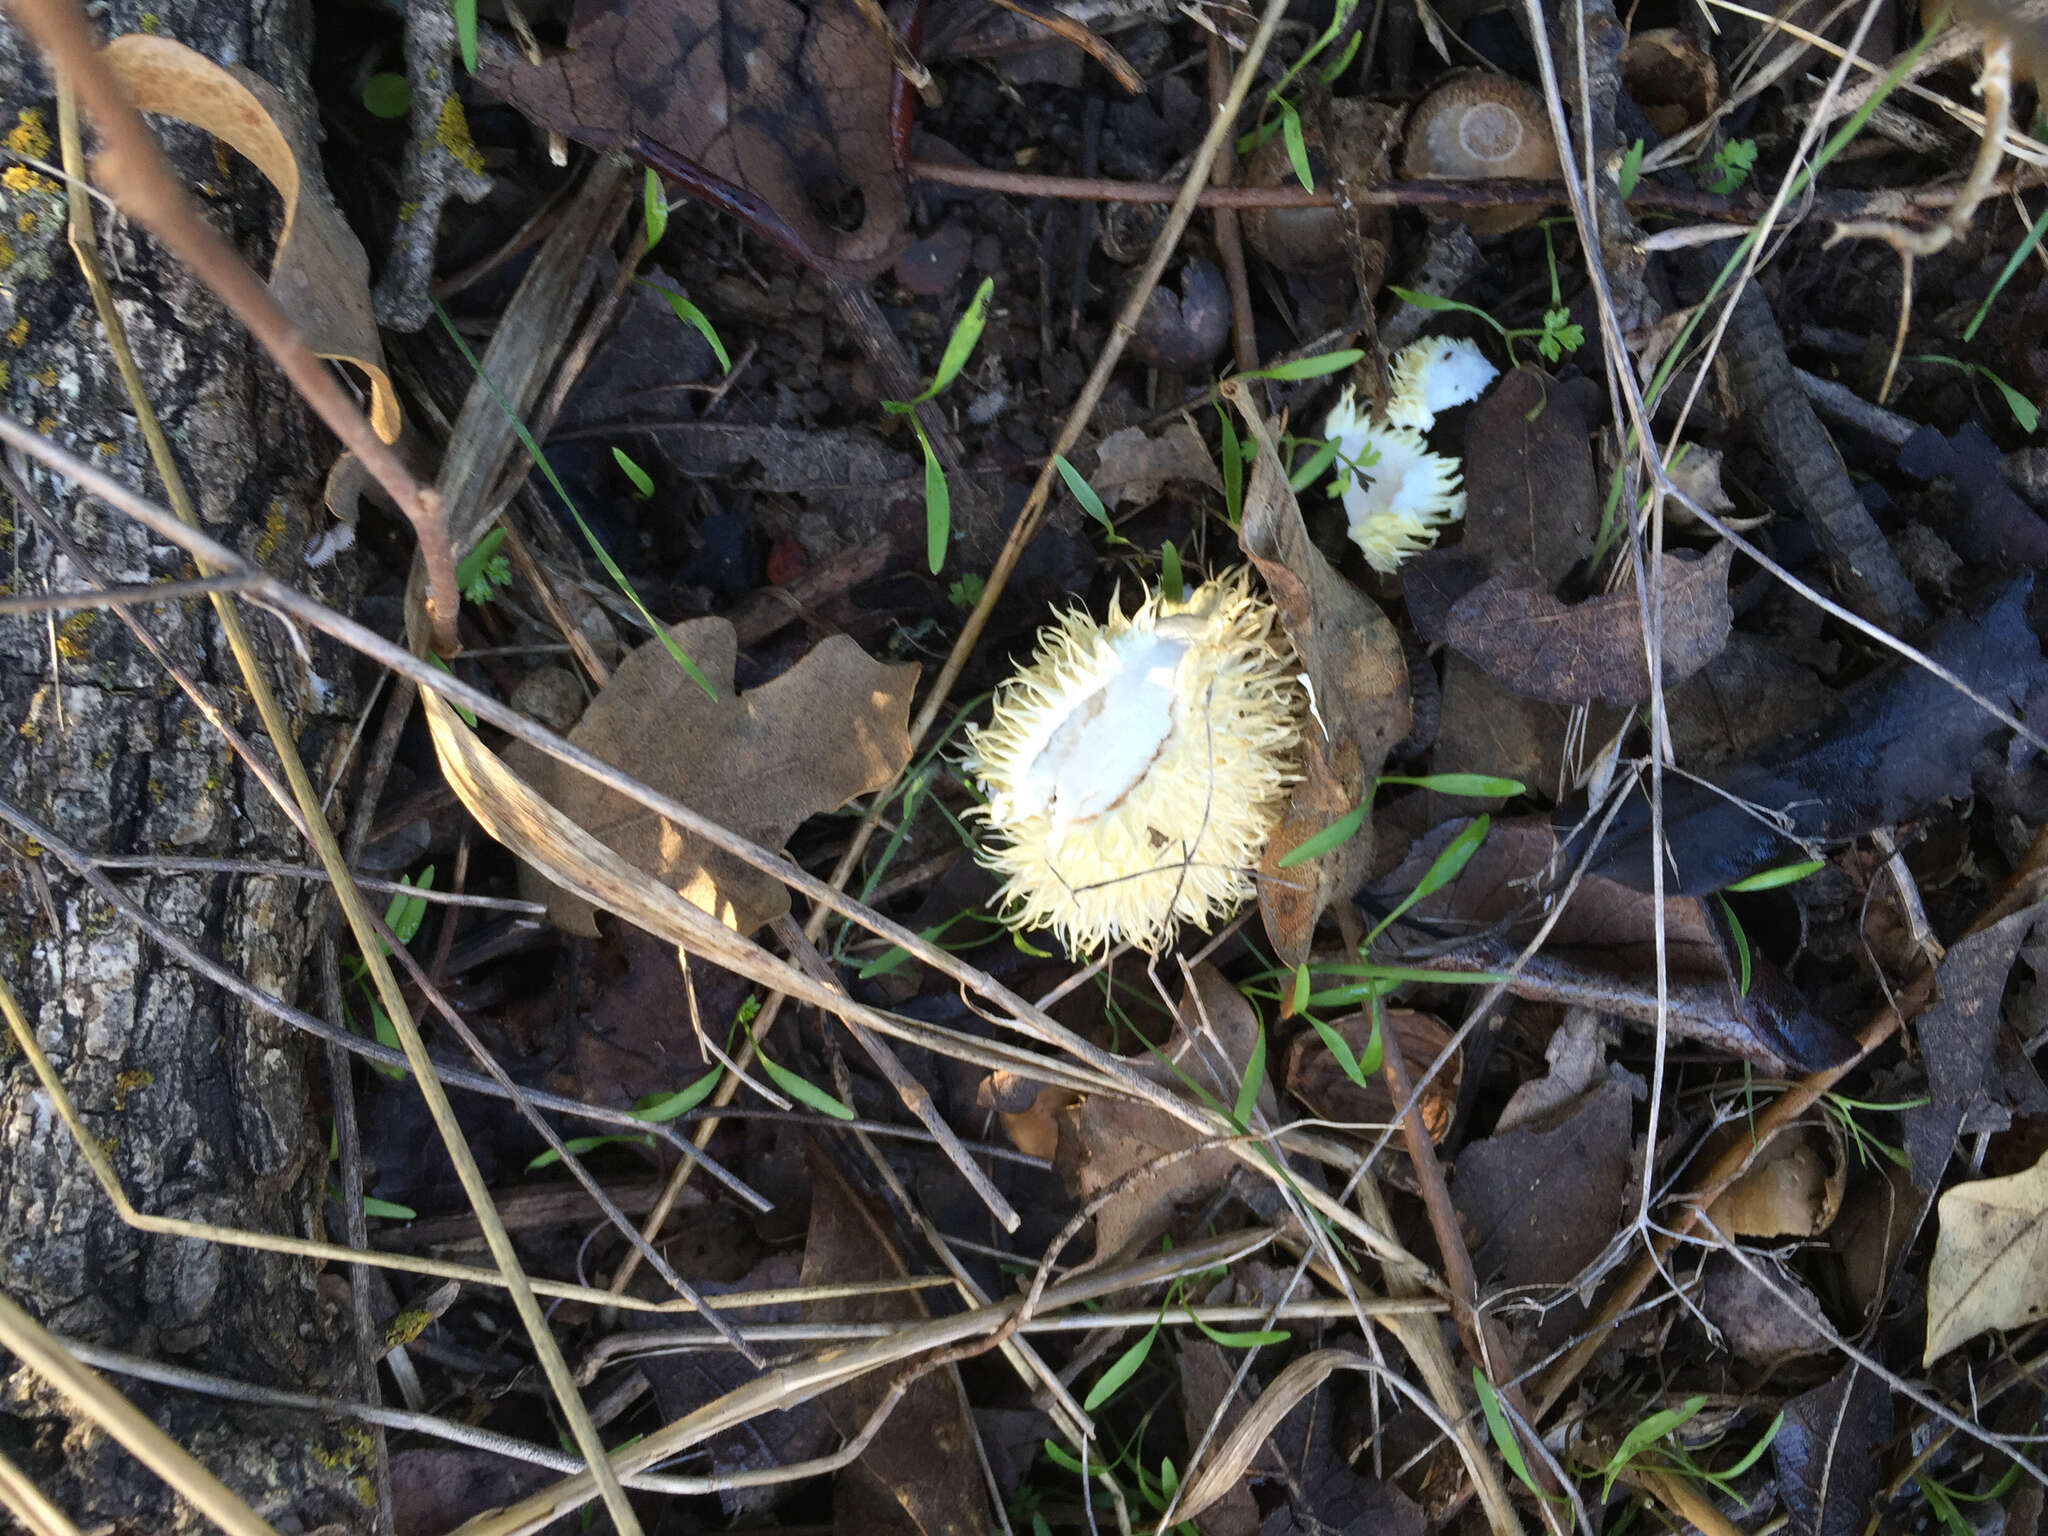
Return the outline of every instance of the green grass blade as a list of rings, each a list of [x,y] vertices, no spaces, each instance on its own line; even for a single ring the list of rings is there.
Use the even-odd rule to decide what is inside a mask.
[[[723,1066],[714,1065],[709,1071],[679,1090],[644,1096],[636,1102],[630,1112],[634,1118],[650,1123],[665,1123],[689,1112],[709,1097],[723,1074]]]
[[[1483,1416],[1496,1446],[1509,1469],[1526,1487],[1541,1497],[1542,1491],[1530,1471],[1521,1448],[1500,1404],[1496,1391],[1481,1369],[1475,1366],[1472,1373]]]
[[[1184,589],[1181,559],[1175,544],[1170,539],[1161,545],[1161,592],[1167,602],[1177,603],[1182,600]]]
[[[409,1206],[365,1195],[362,1202],[364,1214],[370,1217],[407,1221],[417,1219],[417,1211]]]
[[[1054,454],[1054,464],[1065,485],[1086,514],[1101,524],[1113,539],[1120,539],[1106,506],[1081,473],[1064,455]]]
[[[666,231],[669,215],[666,193],[661,178],[651,166],[644,169],[643,190],[643,212],[647,247],[651,249],[660,243]]]
[[[924,455],[927,526],[927,551],[929,568],[935,575],[943,567],[950,539],[950,493],[943,469],[922,424],[914,413],[909,418]]]
[[[1824,860],[1811,860],[1780,866],[1765,870],[1729,885],[1725,890],[1738,893],[1762,891],[1801,881],[1826,866]]]
[[[1156,1321],[1140,1338],[1124,1350],[1089,1391],[1083,1402],[1084,1411],[1092,1414],[1122,1389],[1143,1365],[1159,1335],[1160,1326]]]
[[[1263,1027],[1258,1025],[1243,1080],[1240,1085],[1232,1116],[1233,1123],[1241,1128],[1249,1128],[1259,1092],[1265,1076],[1267,1043]]]
[[[1358,806],[1299,844],[1280,859],[1275,867],[1287,869],[1320,857],[1350,841],[1361,829],[1368,809],[1367,802]]]
[[[664,298],[677,317],[697,330],[711,347],[720,364],[722,371],[730,373],[732,365],[727,350],[710,319],[700,308],[685,298],[642,277],[640,282]]]
[[[1241,526],[1242,514],[1244,457],[1242,447],[1229,412],[1219,403],[1221,476],[1223,483],[1227,524],[1234,530]]]
[[[648,500],[654,493],[654,482],[644,469],[621,448],[613,445],[611,452],[615,461],[631,483],[637,499]]]
[[[1369,1086],[1367,1075],[1360,1062],[1340,1032],[1330,1025],[1311,1014],[1305,1016],[1318,1037],[1329,1051],[1348,1080],[1362,1088]]]
[[[1509,778],[1473,773],[1446,773],[1420,776],[1384,776],[1377,782],[1413,786],[1445,794],[1473,797],[1511,797],[1526,793],[1526,786],[1520,781]]]
[[[1283,382],[1298,381],[1322,377],[1341,371],[1357,363],[1364,355],[1360,349],[1342,349],[1332,352],[1277,364],[1267,368],[1248,371],[1235,376],[1242,379],[1265,379]]]
[[[1312,169],[1309,162],[1299,114],[1292,104],[1282,100],[1280,104],[1282,138],[1290,163],[1299,182],[1305,190],[1311,192],[1315,190]]]
[[[985,327],[993,291],[993,278],[984,278],[970,303],[953,330],[933,381],[909,403],[915,404],[930,400],[953,383],[968,362]]]
[[[477,72],[478,32],[477,0],[453,0],[453,13],[458,35],[459,50],[466,71],[473,76]]]

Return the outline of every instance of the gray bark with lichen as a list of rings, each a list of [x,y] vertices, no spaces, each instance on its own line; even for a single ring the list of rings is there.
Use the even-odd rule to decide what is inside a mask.
[[[52,857],[0,828],[0,964],[92,1133],[109,1149],[131,1201],[149,1213],[292,1235],[319,1235],[326,1142],[309,1102],[316,1060],[286,1026],[226,998],[132,930]],[[306,1261],[135,1232],[117,1219],[17,1048],[0,1032],[0,1287],[61,1334],[273,1386],[347,1391],[345,1319]],[[281,814],[113,615],[0,619],[0,796],[88,852],[303,858]],[[208,532],[285,573],[322,521],[319,469],[332,454],[274,370],[206,292],[127,222],[103,216],[100,237],[131,344]],[[65,238],[62,193],[16,174],[0,191],[0,407],[152,495],[162,492]],[[366,1440],[343,1427],[116,1382],[273,1522],[359,1526]],[[101,1433],[72,1420],[45,1385],[0,1355],[0,1445],[82,1525],[155,1532],[210,1528]],[[278,880],[132,872],[116,876],[155,917],[262,989],[292,998],[311,943],[305,892]],[[310,18],[299,4],[115,0],[104,31],[157,30],[219,59],[245,63],[306,104]],[[313,642],[314,679],[274,619],[247,611],[317,779],[337,756],[352,701],[348,658]],[[258,261],[267,261],[279,208],[266,183],[198,131],[163,124],[167,146],[210,216]],[[114,512],[16,460],[35,494],[113,579],[130,582],[192,575],[186,558]],[[136,610],[158,640],[252,734],[257,725],[210,607],[193,600]],[[0,23],[0,134],[54,162],[55,92],[19,30]],[[0,493],[0,561],[11,590],[73,589],[86,584],[22,508]],[[325,600],[347,608],[356,588],[348,558],[308,577]]]

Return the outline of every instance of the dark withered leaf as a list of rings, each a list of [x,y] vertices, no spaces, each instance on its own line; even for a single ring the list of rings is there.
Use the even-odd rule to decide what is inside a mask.
[[[1891,1434],[1892,1416],[1889,1389],[1871,1373],[1852,1363],[1839,1377],[1789,1402],[1772,1450],[1792,1528],[1806,1536],[1855,1536],[1860,1533],[1878,1492],[1880,1467],[1877,1452]]]
[[[1591,553],[1600,515],[1588,439],[1589,414],[1597,407],[1597,392],[1584,380],[1563,382],[1526,366],[1507,373],[1474,410],[1467,427],[1465,466],[1467,501],[1462,549],[1496,570],[1519,564],[1535,569],[1546,589],[1552,587]]]
[[[893,74],[888,50],[853,5],[824,0],[577,0],[567,49],[531,63],[507,43],[487,35],[479,52],[478,82],[535,121],[597,150],[625,152],[736,216],[804,261],[846,279],[872,276],[891,261],[903,238],[906,206],[890,138]]]
[[[1555,597],[1537,569],[1513,564],[1465,594],[1450,608],[1447,641],[1509,689],[1526,697],[1565,705],[1600,698],[1625,707],[1645,702],[1651,694],[1638,599],[1633,591],[1601,594],[1568,606]],[[1663,557],[1663,681],[1674,686],[1702,668],[1725,644],[1734,620],[1726,589],[1733,547],[1723,544],[1703,558]]]
[[[2048,561],[2048,523],[2027,506],[2008,484],[1999,448],[1973,419],[1952,436],[1943,436],[1936,428],[1922,426],[1898,449],[1898,468],[1920,479],[1951,481],[1956,499],[1953,515],[1941,530],[1965,559],[1979,563],[1998,561],[2031,566]]]
[[[1713,892],[1766,868],[1807,858],[1802,839],[1820,842],[1848,839],[1924,812],[1941,800],[1969,793],[1971,760],[1984,741],[2006,729],[1944,680],[1904,660],[1889,665],[1843,695],[1834,709],[1807,726],[1783,733],[1699,783],[1669,775],[1664,786],[1664,823],[1669,852],[1665,875],[1667,895]],[[2018,710],[2048,684],[2048,668],[2025,616],[2031,576],[2015,580],[1980,618],[1957,614],[1937,624],[1922,649],[1984,696]],[[1640,789],[1619,812],[1590,870],[1644,890],[1651,889],[1649,805]],[[1585,806],[1578,800],[1560,810],[1556,824],[1566,837],[1585,821]],[[1794,835],[1784,834],[1763,817],[1781,815]],[[1575,858],[1582,845],[1570,844],[1565,857]]]

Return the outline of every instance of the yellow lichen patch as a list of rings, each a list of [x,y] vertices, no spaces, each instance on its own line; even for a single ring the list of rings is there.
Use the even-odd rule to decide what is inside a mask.
[[[53,415],[46,414],[38,418],[36,425],[36,430],[39,435],[46,437],[54,437],[58,429],[59,423]],[[54,370],[50,370],[53,376],[51,381],[54,385]],[[39,376],[37,382],[42,382]]]
[[[113,1107],[117,1113],[124,1110],[128,1099],[133,1093],[152,1084],[154,1080],[153,1073],[146,1069],[131,1069],[119,1073],[114,1081]]]
[[[33,210],[24,210],[16,217],[16,231],[26,234],[32,234],[37,228],[40,221],[38,215]]]
[[[472,140],[461,103],[451,94],[445,101],[437,121],[436,140],[458,163],[474,174],[481,174],[484,169],[483,155]]]
[[[257,539],[253,548],[254,555],[257,560],[267,562],[273,555],[288,529],[288,519],[281,505],[273,504],[266,518],[264,529]]]
[[[30,375],[33,382],[45,389],[52,389],[56,387],[58,380],[57,370],[53,365]]]
[[[5,270],[15,262],[15,252],[11,243],[4,234],[0,234],[0,272]]]
[[[433,1314],[424,1310],[413,1309],[397,1312],[386,1324],[384,1335],[386,1345],[390,1348],[402,1347],[416,1339],[434,1320]]]
[[[119,452],[119,445],[111,440],[103,440],[96,445],[96,450],[99,455],[106,458],[113,458]]]
[[[26,316],[17,316],[14,322],[4,334],[4,340],[9,346],[17,348],[24,344],[29,333],[29,322]]]
[[[58,653],[64,660],[76,663],[86,660],[89,654],[85,637],[98,616],[97,611],[87,610],[73,615],[58,628],[56,646]]]
[[[47,159],[52,146],[43,111],[38,108],[26,108],[19,112],[16,126],[9,131],[5,138],[6,148],[16,154],[37,159]]]
[[[160,16],[152,11],[146,11],[141,13],[138,19],[138,30],[145,34],[154,35],[159,33],[163,27]]]
[[[5,390],[11,382],[11,368],[4,360],[0,360],[0,390]]]
[[[58,183],[25,165],[13,164],[0,174],[0,188],[17,193],[44,193],[55,194],[60,191]]]

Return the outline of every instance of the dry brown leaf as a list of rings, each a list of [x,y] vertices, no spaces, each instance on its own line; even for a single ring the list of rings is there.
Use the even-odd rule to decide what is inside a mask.
[[[1993,1329],[2017,1327],[2048,1315],[2048,1155],[2019,1175],[1960,1183],[1943,1194],[1938,1206],[1939,1230],[1928,1279],[1926,1365],[1980,1333]]]
[[[567,49],[533,63],[494,38],[480,53],[478,81],[540,124],[601,151],[628,152],[821,269],[847,279],[871,277],[892,260],[902,240],[907,204],[890,137],[893,73],[889,50],[853,5],[823,0],[804,5],[787,0],[581,0],[574,12]]]
[[[1522,366],[1505,375],[1472,412],[1466,431],[1465,473],[1467,500],[1461,549],[1484,559],[1493,569],[1525,564],[1541,574],[1545,587],[1553,585],[1591,554],[1601,512],[1589,447],[1588,392],[1583,385],[1562,383],[1533,368]]]
[[[1222,391],[1240,412],[1257,447],[1244,490],[1241,544],[1266,581],[1311,689],[1316,712],[1304,745],[1303,777],[1267,846],[1259,879],[1261,913],[1281,963],[1292,966],[1306,961],[1316,922],[1330,902],[1357,889],[1372,867],[1374,842],[1369,820],[1358,835],[1317,859],[1284,870],[1278,863],[1289,851],[1361,805],[1391,746],[1407,735],[1412,721],[1407,666],[1396,631],[1376,605],[1335,570],[1310,540],[1270,427],[1242,383],[1231,382]]]
[[[845,636],[830,637],[782,676],[742,695],[732,686],[736,644],[733,627],[721,618],[700,618],[674,625],[669,633],[718,690],[714,701],[686,676],[658,640],[634,650],[568,736],[571,742],[764,847],[778,850],[802,821],[888,783],[908,759],[907,717],[918,666],[878,664]],[[783,885],[530,747],[516,743],[504,752],[505,764],[598,840],[743,935],[790,910]],[[553,921],[574,933],[595,934],[591,904],[528,869],[521,885],[547,901]]]
[[[1568,705],[1599,697],[1626,708],[1649,699],[1649,676],[1637,596],[1633,591],[1602,594],[1568,606],[1555,597],[1540,573],[1524,564],[1501,570],[1453,604],[1448,627],[1448,642],[1512,691],[1530,698]],[[1722,543],[1702,559],[1663,556],[1663,683],[1673,687],[1704,667],[1725,646],[1734,619],[1726,588],[1733,547]]]
[[[1210,965],[1193,967],[1192,983],[1179,1004],[1179,1020],[1162,1053],[1167,1063],[1149,1055],[1126,1059],[1132,1073],[1184,1093],[1183,1075],[1226,1106],[1235,1102],[1261,1027],[1256,1014],[1244,997]],[[1160,1108],[1103,1095],[1091,1095],[1058,1112],[1058,1149],[1054,1163],[1083,1203],[1153,1162],[1192,1147],[1201,1139],[1196,1131]],[[1175,1159],[1111,1197],[1095,1217],[1097,1257],[1126,1253],[1153,1241],[1170,1227],[1176,1206],[1199,1200],[1218,1188],[1237,1163],[1229,1148],[1218,1145]],[[1269,1079],[1260,1087],[1258,1105],[1269,1121],[1277,1119],[1277,1102]]]
[[[1782,1132],[1751,1167],[1715,1200],[1712,1216],[1716,1225],[1733,1236],[1807,1238],[1825,1232],[1840,1211],[1849,1167],[1840,1129],[1831,1118],[1823,1115]],[[1746,1121],[1731,1123],[1706,1142],[1709,1156],[1752,1134]]]
[[[369,263],[361,245],[329,197],[305,124],[277,90],[259,76],[240,66],[223,66],[166,36],[132,33],[112,40],[102,54],[138,109],[177,119],[208,131],[250,160],[277,189],[284,211],[268,286],[316,356],[350,363],[362,371],[371,385],[371,423],[383,442],[396,442],[401,428],[400,407],[386,370],[369,291]]]
[[[1175,481],[1202,485],[1220,493],[1224,487],[1214,461],[1194,428],[1184,420],[1168,426],[1155,437],[1148,437],[1141,426],[1127,427],[1104,438],[1098,448],[1098,464],[1089,482],[1111,507],[1143,507],[1156,500],[1166,482]]]
[[[835,1480],[834,1495],[838,1529],[883,1535],[900,1531],[922,1536],[982,1536],[993,1523],[973,1444],[974,1431],[956,1372],[945,1370],[922,1375],[911,1387],[855,1463]],[[887,1214],[852,1186],[834,1161],[813,1143],[806,1143],[806,1162],[812,1177],[811,1214],[799,1283],[810,1286],[908,1277]],[[805,1302],[804,1321],[827,1324],[920,1321],[930,1315],[917,1291],[902,1291]],[[842,1437],[858,1433],[890,1387],[890,1372],[873,1372],[825,1396],[824,1408]]]

